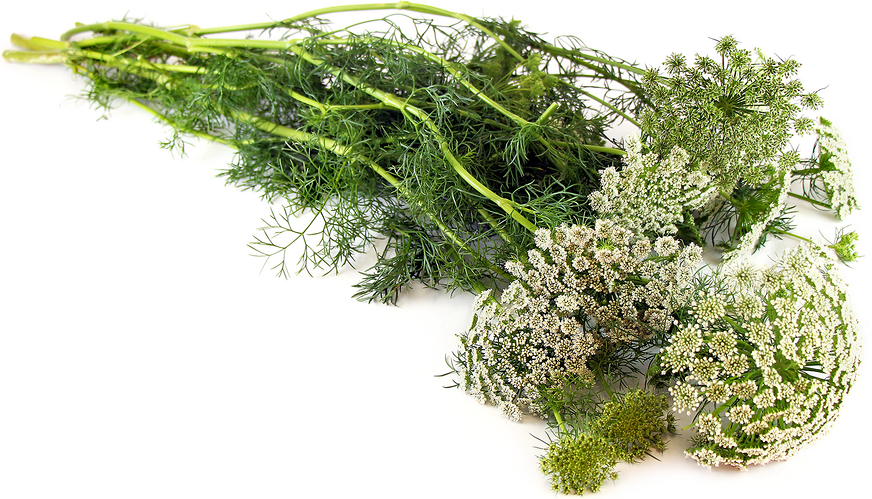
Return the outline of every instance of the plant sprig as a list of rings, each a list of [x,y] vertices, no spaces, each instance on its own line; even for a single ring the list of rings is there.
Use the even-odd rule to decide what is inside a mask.
[[[449,21],[394,14],[345,27],[335,27],[319,16],[345,10],[381,10],[381,4],[322,9],[276,22],[203,29],[193,26],[165,29],[129,19],[78,26],[62,34],[59,41],[17,40],[27,50],[44,49],[90,81],[85,97],[108,111],[118,99],[136,104],[173,129],[165,147],[183,150],[185,134],[229,144],[238,152],[233,166],[221,173],[229,183],[252,190],[285,207],[273,211],[251,246],[279,274],[288,275],[295,266],[285,260],[296,244],[303,246],[300,268],[332,272],[352,263],[356,255],[380,246],[376,264],[366,272],[357,297],[394,302],[400,290],[415,282],[478,291],[494,282],[507,282],[502,263],[525,253],[536,227],[578,222],[591,213],[586,196],[598,186],[599,170],[620,161],[623,150],[607,147],[606,126],[634,114],[639,86],[633,67],[573,41],[554,46],[512,21],[480,19],[403,1],[386,7],[444,17]],[[298,228],[292,218],[309,210],[314,222]],[[260,33],[268,37],[224,38],[233,33]],[[30,52],[8,52],[7,59],[23,60]],[[622,89],[608,93],[605,81]]]

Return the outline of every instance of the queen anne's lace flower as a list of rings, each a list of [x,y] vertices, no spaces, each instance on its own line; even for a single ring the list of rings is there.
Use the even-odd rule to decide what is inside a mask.
[[[723,464],[741,467],[789,458],[800,449],[826,432],[837,416],[843,400],[855,381],[861,351],[858,322],[846,298],[846,285],[836,272],[834,260],[817,245],[804,245],[785,252],[777,264],[759,275],[766,284],[760,289],[748,285],[759,280],[740,278],[735,281],[744,285],[724,286],[726,303],[741,303],[744,299],[761,303],[754,314],[747,305],[741,313],[734,307],[727,307],[725,315],[713,321],[696,319],[697,315],[687,314],[691,321],[680,324],[669,345],[661,353],[662,372],[679,378],[671,390],[676,410],[696,412],[697,439],[685,453],[707,467]],[[749,274],[746,269],[736,275]]]
[[[818,143],[820,150],[820,155],[818,159],[818,165],[823,171],[819,174],[823,184],[822,189],[831,208],[836,214],[839,219],[843,219],[853,211],[859,208],[859,203],[855,194],[853,173],[846,146],[839,131],[828,120],[821,118],[815,127],[818,137]]]
[[[709,177],[689,162],[690,158],[684,150],[676,146],[664,159],[653,153],[643,154],[641,140],[637,134],[628,138],[626,145],[627,154],[624,158],[624,166],[619,172],[614,166],[601,171],[601,189],[592,193],[589,198],[593,209],[602,217],[609,217],[620,225],[636,233],[673,234],[678,231],[676,224],[683,220],[685,210],[699,209],[716,194],[716,190],[709,186]]]
[[[616,345],[644,338],[671,326],[671,313],[687,299],[687,285],[701,260],[701,248],[691,245],[680,249],[677,242],[658,241],[653,247],[669,249],[667,254],[652,253],[650,240],[633,241],[633,234],[609,221],[599,220],[594,227],[562,226],[552,230],[539,230],[535,236],[536,248],[528,252],[528,262],[508,262],[506,267],[517,279],[508,286],[500,300],[484,295],[476,301],[475,316],[469,331],[459,336],[460,347],[454,356],[454,367],[459,377],[458,383],[478,400],[500,406],[503,413],[512,419],[519,419],[522,409],[541,415],[550,414],[542,388],[557,389],[569,386],[590,386],[595,378],[586,362],[605,345]]]

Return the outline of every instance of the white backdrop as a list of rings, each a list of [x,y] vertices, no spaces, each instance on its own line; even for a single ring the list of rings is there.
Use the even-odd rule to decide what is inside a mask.
[[[327,277],[275,279],[246,248],[269,209],[255,194],[227,187],[214,175],[232,159],[231,151],[217,144],[197,143],[183,160],[156,146],[168,133],[140,110],[121,106],[108,121],[75,96],[84,86],[62,68],[0,64],[3,154],[0,191],[0,498],[133,498],[426,497],[555,497],[536,465],[544,425],[536,420],[508,423],[493,407],[481,406],[457,389],[444,389],[445,357],[469,319],[472,297],[419,289],[403,297],[396,308],[353,301],[354,268]],[[744,45],[802,61],[800,76],[808,89],[822,89],[826,115],[845,134],[861,193],[870,188],[869,114],[866,25],[857,3],[840,1],[776,8],[758,0],[725,3],[625,1],[621,2],[507,2],[443,1],[438,6],[469,14],[519,18],[535,32],[578,35],[589,45],[645,65],[658,65],[670,53],[712,53],[712,37],[734,34]],[[681,455],[686,435],[675,437],[661,460],[620,466],[621,479],[605,485],[597,497],[764,497],[768,494],[851,497],[854,487],[868,485],[869,416],[872,379],[867,367],[831,434],[789,461],[739,472],[728,469],[705,470]],[[248,2],[215,6],[177,0],[140,2],[31,2],[0,18],[0,34],[56,37],[77,22],[97,22],[129,15],[162,24],[229,25],[284,17],[331,3]],[[846,271],[867,344],[870,336],[870,262],[862,260]],[[836,222],[818,213],[804,210],[798,232],[831,236]],[[862,210],[844,223],[861,232],[860,253],[870,254],[869,214]]]

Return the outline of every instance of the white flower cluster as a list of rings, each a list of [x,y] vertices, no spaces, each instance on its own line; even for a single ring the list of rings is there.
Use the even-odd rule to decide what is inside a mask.
[[[728,267],[723,286],[700,292],[690,305],[689,312],[661,354],[662,373],[676,375],[679,379],[670,389],[676,411],[698,412],[694,423],[699,434],[686,454],[707,467],[725,464],[743,468],[748,465],[786,459],[810,442],[825,434],[837,416],[843,399],[855,381],[861,350],[858,322],[846,298],[846,285],[834,268],[835,262],[818,246],[806,244],[785,252],[773,267],[761,271],[746,262]]]
[[[546,415],[548,391],[571,386],[590,386],[595,379],[586,362],[606,344],[614,345],[650,336],[654,330],[662,331],[671,325],[671,313],[688,295],[688,284],[701,261],[701,248],[692,245],[680,248],[677,240],[664,235],[653,243],[647,239],[633,240],[633,234],[609,221],[598,220],[594,228],[562,225],[553,230],[541,229],[535,233],[536,248],[528,251],[528,262],[510,262],[505,266],[517,279],[506,288],[499,302],[488,293],[481,295],[474,305],[474,319],[469,331],[459,336],[460,349],[454,354],[454,367],[463,388],[482,403],[490,402],[500,407],[508,419],[519,420],[523,409],[538,415]]]
[[[828,169],[821,173],[825,191],[832,209],[839,219],[843,219],[860,206],[855,196],[853,173],[851,164],[848,157],[847,148],[839,131],[828,121],[822,118],[815,127],[818,138],[818,143],[821,150],[820,164]]]
[[[773,221],[783,210],[789,193],[791,180],[789,172],[786,168],[781,168],[776,171],[772,180],[776,180],[779,190],[777,201],[771,204],[769,210],[752,224],[750,230],[741,236],[737,246],[733,249],[724,253],[723,258],[724,263],[736,262],[749,256],[755,252],[760,243],[761,236],[769,223]]]
[[[612,217],[616,222],[638,234],[645,232],[662,235],[677,233],[676,223],[682,221],[684,209],[698,209],[711,199],[716,189],[710,186],[710,177],[691,165],[689,155],[679,147],[674,147],[668,156],[662,159],[655,153],[642,154],[642,142],[638,135],[630,136],[625,145],[627,154],[624,158],[624,166],[620,172],[614,166],[601,171],[601,189],[588,196],[592,207],[601,217]]]

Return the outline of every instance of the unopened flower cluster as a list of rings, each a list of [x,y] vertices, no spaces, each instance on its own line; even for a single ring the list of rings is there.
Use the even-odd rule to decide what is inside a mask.
[[[543,473],[550,478],[552,487],[555,491],[566,494],[582,494],[587,490],[597,492],[606,480],[617,480],[618,474],[614,469],[617,463],[617,457],[612,446],[603,438],[596,436],[584,434],[575,436],[565,435],[559,440],[549,445],[547,455],[543,457],[540,463],[540,468]]]
[[[665,395],[655,394],[639,388],[626,393],[623,397],[616,397],[603,406],[600,416],[590,424],[590,431],[604,438],[612,444],[618,459],[631,463],[641,459],[653,449],[662,452],[666,449],[665,436],[676,433],[675,422]]]
[[[596,376],[586,362],[605,345],[614,345],[647,337],[670,326],[672,311],[687,297],[687,285],[701,260],[701,249],[693,244],[680,249],[677,239],[664,235],[653,242],[647,239],[634,240],[633,233],[608,221],[599,219],[593,227],[562,225],[552,230],[540,229],[535,236],[536,248],[529,251],[527,262],[510,262],[505,266],[517,279],[507,287],[499,301],[487,293],[480,296],[474,307],[474,319],[469,331],[459,336],[460,349],[454,354],[454,367],[462,387],[482,403],[490,402],[500,407],[508,418],[518,420],[524,410],[543,416],[550,416],[546,390],[572,386],[591,386]]]
[[[748,263],[735,264],[728,267],[721,283],[699,291],[661,357],[664,373],[675,374],[679,379],[670,390],[676,411],[694,413],[698,435],[686,453],[707,468],[724,464],[739,467],[786,459],[826,432],[837,416],[843,399],[855,381],[860,355],[858,324],[846,296],[846,285],[834,268],[835,261],[820,246],[806,244],[786,251],[773,267],[761,270]]]
[[[634,389],[622,395],[616,395],[603,406],[600,416],[590,423],[588,430],[575,435],[565,434],[558,440],[550,443],[541,462],[541,470],[550,477],[553,489],[561,492],[582,494],[586,490],[597,491],[605,480],[618,478],[614,468],[618,461],[633,463],[653,449],[663,452],[666,448],[665,435],[675,433],[674,418],[669,411],[669,405],[664,395],[657,395],[642,389]]]
[[[642,140],[637,134],[628,138],[625,145],[627,154],[624,158],[624,166],[619,172],[614,166],[601,171],[601,189],[591,194],[589,198],[593,209],[602,217],[608,216],[618,224],[636,233],[675,234],[678,230],[675,224],[683,220],[685,210],[698,209],[711,199],[715,189],[709,187],[709,177],[691,164],[689,155],[680,147],[675,146],[663,160],[655,153],[642,154]]]

